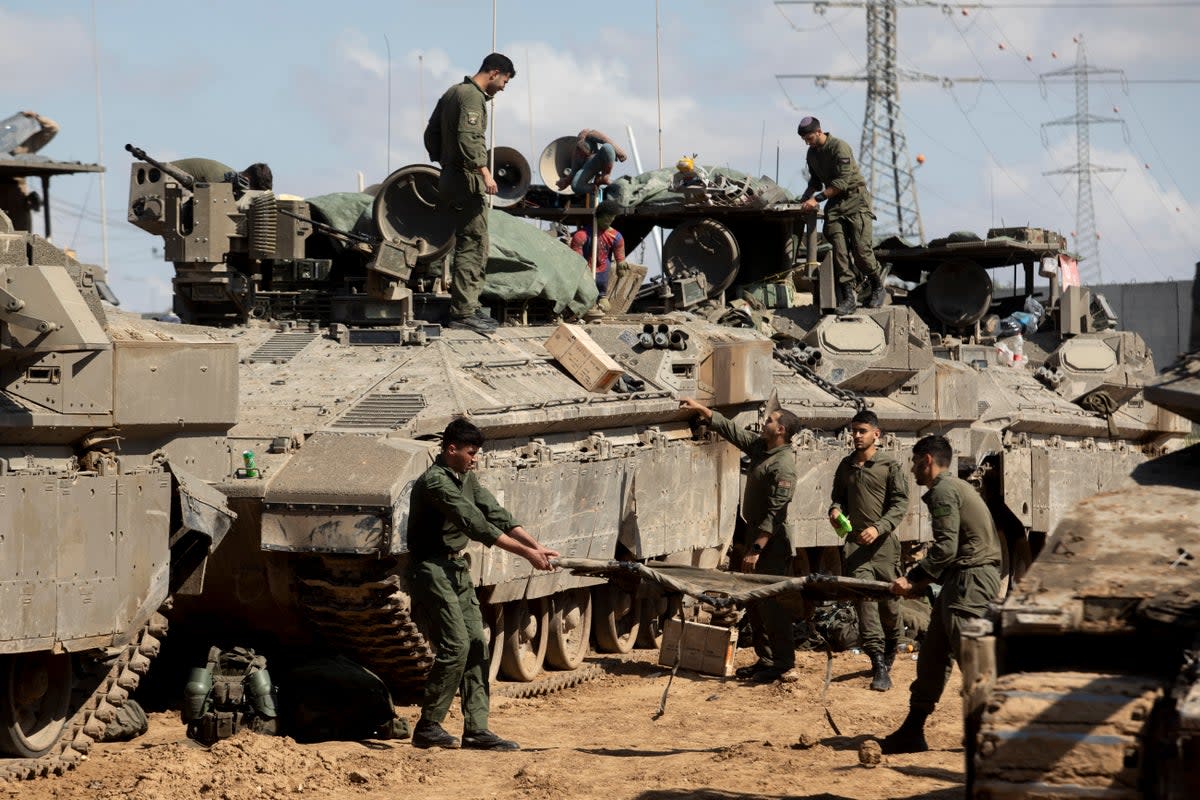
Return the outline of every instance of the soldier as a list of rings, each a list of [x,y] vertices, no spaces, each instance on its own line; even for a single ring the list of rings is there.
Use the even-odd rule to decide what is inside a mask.
[[[441,208],[454,216],[456,237],[453,252],[451,292],[451,327],[467,329],[486,334],[496,330],[497,321],[482,312],[479,301],[484,284],[489,245],[486,194],[496,194],[498,188],[489,168],[485,138],[487,123],[486,102],[502,91],[516,72],[512,61],[502,54],[492,53],[485,58],[476,74],[447,90],[438,101],[427,124],[425,138],[426,146],[441,164],[439,191]]]
[[[741,571],[783,576],[792,575],[792,547],[786,526],[787,509],[794,492],[796,477],[795,457],[789,442],[801,428],[799,417],[786,410],[771,412],[759,436],[735,426],[729,419],[694,400],[685,398],[679,404],[707,418],[719,434],[748,455],[750,460],[740,511],[742,538],[734,547],[734,559],[738,558]],[[759,683],[768,683],[784,677],[795,665],[795,649],[791,614],[776,601],[769,599],[754,602],[748,608],[758,660],[756,664],[738,670],[738,676]]]
[[[942,587],[933,605],[930,626],[918,657],[916,680],[912,683],[908,715],[900,727],[881,741],[881,750],[886,754],[921,752],[928,750],[923,726],[942,694],[960,646],[960,630],[966,620],[983,616],[989,603],[997,597],[1000,584],[1001,549],[995,525],[982,497],[970,484],[948,473],[954,450],[942,436],[927,436],[914,445],[912,471],[918,484],[929,488],[923,498],[931,517],[934,540],[925,558],[892,584],[891,592],[901,596],[923,591],[931,582],[939,581]]]
[[[826,202],[823,234],[832,246],[838,290],[837,314],[852,314],[857,308],[857,271],[868,283],[871,292],[868,307],[877,308],[883,305],[885,294],[880,268],[874,256],[871,198],[854,158],[849,144],[822,131],[819,119],[806,115],[798,125],[798,133],[808,146],[807,161],[810,178],[802,199],[802,211],[815,212],[821,202]]]
[[[441,454],[412,487],[407,534],[411,560],[410,573],[415,605],[428,615],[430,634],[437,649],[435,661],[426,684],[421,716],[413,731],[413,745],[419,748],[458,748],[461,743],[441,726],[456,693],[460,692],[464,726],[461,747],[488,750],[518,750],[518,743],[500,738],[488,729],[490,699],[487,640],[465,550],[471,539],[519,555],[539,570],[551,570],[550,560],[560,554],[543,546],[518,523],[479,482],[473,472],[484,437],[479,428],[461,417],[450,422],[443,433]]]
[[[847,575],[859,579],[892,581],[901,576],[901,546],[895,532],[908,507],[908,480],[899,461],[878,450],[877,443],[881,434],[877,414],[863,409],[852,418],[850,428],[854,450],[838,464],[834,479],[829,514],[831,524],[837,527],[837,518],[844,512],[853,526],[845,545],[845,567]],[[893,665],[902,628],[899,597],[882,599],[860,599],[857,604],[860,644],[872,662],[871,690],[887,691],[891,688],[890,669]]]

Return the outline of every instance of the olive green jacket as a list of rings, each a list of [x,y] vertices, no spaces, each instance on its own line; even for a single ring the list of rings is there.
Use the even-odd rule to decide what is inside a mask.
[[[835,473],[831,495],[832,507],[837,507],[848,516],[856,533],[874,525],[880,538],[890,535],[900,524],[908,508],[908,481],[902,465],[891,455],[877,450],[874,456],[860,466],[856,464],[853,452],[839,463]]]
[[[441,128],[442,151],[439,160],[442,169],[440,187],[442,192],[485,194],[485,186],[478,169],[488,164],[485,132],[487,128],[487,95],[469,76],[461,82],[449,88],[438,101],[437,113]]]
[[[746,524],[748,535],[751,541],[763,535],[787,537],[787,510],[795,489],[796,479],[795,456],[789,443],[769,450],[761,436],[737,426],[719,412],[713,411],[712,428],[723,437],[748,455],[750,459],[741,506],[741,516]]]
[[[480,483],[473,471],[462,475],[449,468],[440,456],[414,483],[411,493],[407,532],[407,547],[415,560],[438,558],[460,551],[472,540],[491,546],[504,534],[520,525]]]
[[[823,188],[832,187],[839,190],[839,194],[827,201],[824,210],[826,220],[834,220],[851,213],[871,209],[871,199],[863,177],[855,161],[850,144],[827,134],[825,144],[809,146],[806,158],[810,179],[801,200],[807,200]]]
[[[993,519],[981,495],[972,485],[961,479],[942,472],[936,479],[923,498],[931,517],[933,541],[925,557],[909,571],[908,578],[912,583],[925,583],[931,580],[944,582],[948,574],[966,568],[990,565],[998,566],[1001,562],[1001,548]]]

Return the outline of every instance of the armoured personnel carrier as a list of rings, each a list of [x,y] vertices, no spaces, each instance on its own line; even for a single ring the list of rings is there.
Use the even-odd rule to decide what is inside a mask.
[[[991,620],[981,620],[963,639],[964,710],[971,798],[1149,798],[1179,800],[1200,796],[1200,775],[1195,766],[1200,750],[1200,561],[1200,445],[1193,445],[1138,465],[1121,487],[1091,496],[1064,513],[1046,547]],[[1193,332],[1192,351],[1146,388],[1146,399],[1200,422],[1200,337]]]
[[[80,263],[39,236],[14,229],[7,215],[0,212],[0,565],[0,779],[62,772],[86,753],[149,668],[167,624],[159,611],[171,594],[201,590],[207,556],[219,544],[233,519],[223,497],[194,476],[206,454],[216,453],[237,412],[237,347],[172,331],[149,331],[128,315],[105,311],[100,298],[110,298],[102,269]]]
[[[691,395],[748,424],[756,421],[773,392],[809,426],[795,444],[802,479],[790,512],[800,553],[836,570],[837,540],[824,518],[830,480],[848,445],[841,431],[858,408],[868,404],[883,417],[889,449],[901,450],[925,432],[947,433],[961,452],[960,468],[985,489],[1022,560],[1070,499],[1095,490],[1144,459],[1179,425],[1140,397],[1141,385],[1154,369],[1137,335],[1099,329],[1079,288],[1046,299],[1060,325],[1031,338],[1028,369],[1001,365],[988,325],[994,299],[988,269],[1023,264],[1032,295],[1032,271],[1064,251],[1062,240],[1030,241],[1045,232],[998,233],[977,245],[966,289],[955,289],[963,255],[952,245],[885,254],[900,279],[951,275],[919,303],[898,288],[890,306],[843,318],[821,314],[821,278],[831,266],[794,205],[632,209],[616,224],[644,234],[656,223],[683,229],[665,291],[641,298],[632,315],[610,314],[585,330],[630,378],[625,393],[587,391],[550,357],[544,345],[556,328],[537,324],[531,308],[492,307],[508,324],[489,337],[440,328],[450,233],[436,209],[436,169],[422,165],[400,169],[380,185],[369,219],[334,225],[302,200],[193,180],[133,149],[129,221],[164,239],[166,257],[175,263],[176,309],[191,331],[238,345],[241,363],[239,424],[229,433],[229,450],[254,454],[254,465],[203,474],[228,497],[239,517],[202,596],[179,604],[180,620],[238,620],[292,642],[323,639],[365,662],[398,688],[419,686],[432,657],[405,589],[407,489],[436,452],[436,436],[454,415],[467,415],[489,435],[479,477],[547,544],[573,557],[657,559],[715,567],[734,528],[739,487],[737,451],[689,424],[677,400]],[[581,663],[590,638],[610,652],[655,641],[664,606],[576,575],[536,575],[503,551],[474,551],[472,564],[496,644],[493,668],[527,682],[547,664],[569,670]],[[734,249],[739,273],[725,284],[731,296],[759,298],[731,315],[712,281]],[[775,301],[767,331],[764,297],[789,297],[816,284],[816,299],[803,308]],[[916,502],[900,533],[909,542],[927,538],[928,526]],[[761,248],[742,260],[741,240]],[[730,224],[706,224],[714,213]]]
[[[449,249],[449,232],[432,210],[438,172],[424,166],[401,169],[379,187],[369,233],[330,225],[305,202],[219,183],[198,183],[166,164],[145,160],[132,166],[129,216],[132,223],[164,238],[166,258],[175,261],[176,310],[185,324],[165,327],[237,346],[239,357],[239,415],[222,448],[254,455],[253,465],[208,462],[203,478],[225,494],[238,516],[201,595],[175,604],[180,624],[244,625],[292,644],[308,641],[330,643],[374,669],[398,692],[420,685],[433,659],[406,589],[408,491],[437,451],[437,436],[455,415],[468,415],[489,437],[478,469],[481,480],[542,542],[566,555],[599,558],[654,558],[715,567],[734,524],[738,494],[737,453],[714,437],[694,433],[676,398],[696,395],[751,423],[771,392],[771,342],[760,334],[679,316],[654,320],[684,348],[642,346],[642,322],[589,327],[590,338],[644,383],[630,393],[589,392],[550,358],[545,345],[555,326],[507,325],[490,337],[440,327],[445,275],[436,261]],[[638,640],[654,642],[662,610],[593,579],[562,574],[532,575],[526,562],[500,550],[469,551],[495,645],[493,666],[517,681],[531,681],[547,664],[569,672],[581,664],[592,638],[607,651],[628,651]]]

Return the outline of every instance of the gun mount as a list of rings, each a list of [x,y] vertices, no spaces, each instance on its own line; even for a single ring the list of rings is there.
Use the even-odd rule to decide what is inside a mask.
[[[218,325],[241,324],[256,318],[371,324],[403,324],[413,320],[414,268],[444,254],[450,243],[446,237],[430,248],[429,239],[386,224],[389,219],[409,217],[394,207],[425,203],[422,190],[429,188],[428,167],[402,167],[382,185],[375,204],[375,228],[368,232],[335,226],[303,199],[243,187],[233,183],[196,181],[185,172],[149,156],[139,148],[127,144],[126,149],[142,161],[132,164],[128,213],[130,223],[164,240],[164,259],[175,263],[174,310],[183,322]],[[445,282],[439,273],[427,283]],[[436,199],[436,169],[433,173],[433,195]]]

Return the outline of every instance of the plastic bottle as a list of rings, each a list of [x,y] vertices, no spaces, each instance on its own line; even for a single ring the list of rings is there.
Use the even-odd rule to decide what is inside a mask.
[[[245,450],[242,454],[245,467],[244,474],[246,478],[257,478],[259,475],[255,460],[255,454],[249,450]]]
[[[852,525],[851,523],[844,513],[840,513],[836,518],[835,531],[839,537],[844,538],[852,531]]]

